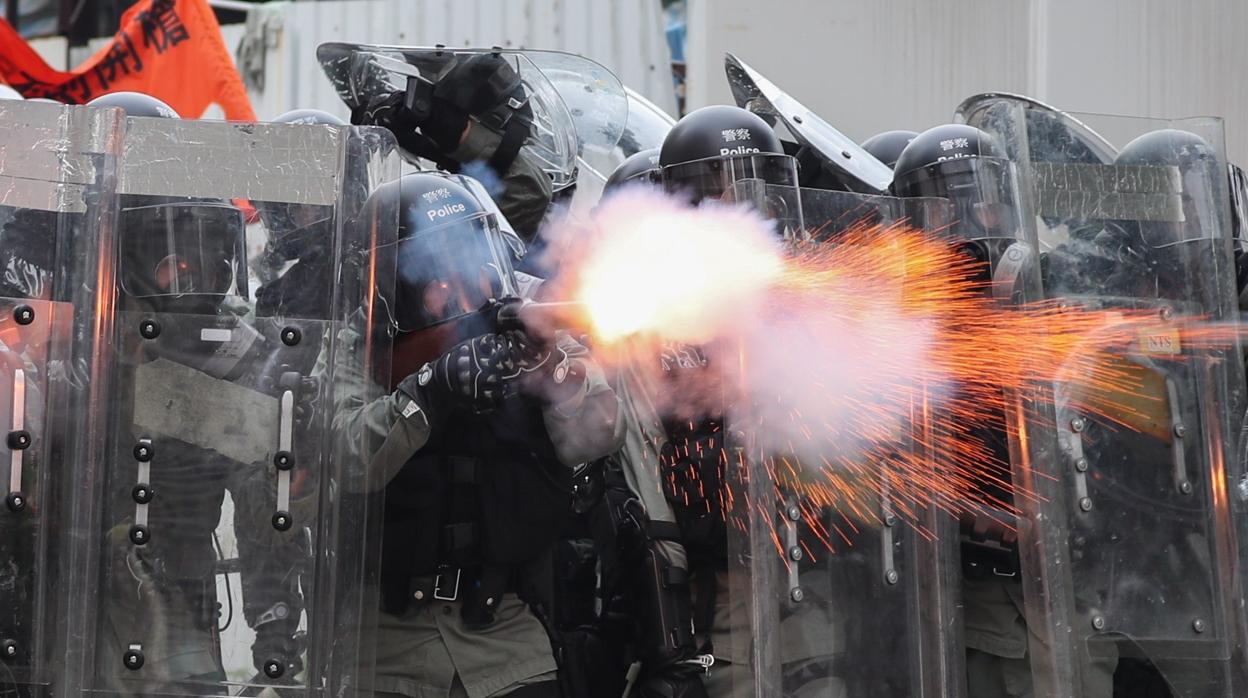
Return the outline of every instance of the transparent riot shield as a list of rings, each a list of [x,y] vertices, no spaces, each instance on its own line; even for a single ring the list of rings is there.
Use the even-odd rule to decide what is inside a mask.
[[[368,104],[370,100],[390,93],[406,91],[416,96],[436,87],[444,78],[462,79],[461,71],[470,68],[471,60],[486,53],[503,57],[519,77],[525,98],[524,103],[511,103],[474,118],[502,134],[512,118],[525,122],[526,135],[523,147],[551,178],[556,192],[577,182],[577,158],[584,152],[610,151],[619,139],[627,116],[628,105],[620,81],[603,66],[577,55],[551,51],[524,51],[497,49],[452,49],[444,47],[411,47],[340,43],[326,43],[317,48],[318,61],[343,100],[352,109]]]
[[[773,125],[782,124],[786,132],[802,149],[798,157],[803,159],[803,186],[833,189],[844,189],[869,194],[882,194],[888,191],[892,178],[891,169],[740,59],[729,53],[725,55],[725,70],[736,104],[758,114]]]
[[[1222,123],[1215,119],[1164,121],[1125,117],[1037,114],[1035,104],[998,96],[962,110],[967,122],[998,135],[1023,175],[1041,249],[1045,250],[1044,296],[1076,311],[1103,312],[1108,329],[1117,317],[1154,318],[1129,340],[1097,348],[1101,368],[1118,379],[1107,384],[1073,364],[1052,385],[1053,415],[1029,415],[1027,429],[1040,433],[1056,429],[1057,452],[1020,448],[1014,471],[1042,485],[1043,495],[1027,502],[1034,527],[1019,529],[1024,573],[1033,585],[1026,600],[1036,695],[1093,697],[1115,695],[1238,696],[1248,690],[1243,628],[1243,588],[1234,559],[1245,524],[1240,485],[1244,466],[1235,457],[1233,423],[1243,412],[1244,378],[1236,334],[1236,297]],[[1091,132],[1114,144],[1114,158],[1071,156]],[[1218,326],[1216,341],[1202,341],[1203,332]]]
[[[73,629],[67,609],[70,561],[79,553],[67,499],[93,458],[81,438],[96,369],[93,359],[99,338],[91,321],[100,280],[99,256],[110,242],[115,164],[121,148],[122,117],[119,111],[15,101],[0,102],[0,120],[7,126],[0,140],[0,324],[0,464],[5,494],[0,520],[0,692],[17,696],[41,696],[60,689],[65,633]]]
[[[617,143],[609,150],[586,154],[579,161],[577,188],[572,209],[578,209],[594,205],[600,199],[608,179],[620,164],[631,155],[644,150],[660,148],[664,139],[675,123],[675,119],[637,92],[625,86],[628,104],[627,121]]]
[[[355,693],[367,668],[360,651],[361,614],[365,614],[364,557],[370,541],[366,465],[347,440],[331,437],[336,404],[370,397],[388,364],[386,323],[374,328],[373,281],[385,265],[378,251],[392,248],[398,219],[364,207],[370,191],[399,173],[393,137],[382,129],[329,126],[242,124],[129,118],[119,178],[115,280],[98,320],[112,329],[112,347],[106,358],[107,389],[93,415],[105,464],[81,502],[91,545],[78,659],[77,691],[118,695],[258,695],[267,685],[307,696]]]
[[[820,415],[804,414],[814,434],[803,446],[776,449],[775,426],[741,405],[731,409],[728,426],[729,565],[723,615],[730,630],[727,647],[714,646],[718,662],[710,671],[730,674],[733,696],[913,697],[962,695],[964,682],[957,618],[956,522],[934,501],[920,503],[894,490],[904,462],[924,462],[925,431],[929,429],[922,389],[914,391],[914,401],[866,419],[877,436],[853,447],[821,433]],[[847,232],[862,226],[905,225],[932,234],[928,221],[948,219],[945,201],[895,199],[807,189],[801,191],[804,218],[814,244],[857,244]],[[750,349],[742,347],[741,373],[750,373]],[[759,401],[784,400],[784,396],[759,396]]]

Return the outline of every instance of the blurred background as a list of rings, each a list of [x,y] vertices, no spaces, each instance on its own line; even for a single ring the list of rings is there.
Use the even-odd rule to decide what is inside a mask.
[[[674,116],[706,104],[731,102],[723,68],[723,52],[733,52],[856,141],[890,128],[918,130],[950,120],[957,103],[971,94],[992,90],[1023,93],[1066,110],[1162,117],[1220,116],[1226,119],[1230,160],[1248,163],[1248,91],[1237,82],[1248,63],[1248,2],[1241,0],[724,0],[297,0],[279,2],[211,0],[260,119],[294,108],[319,108],[346,115],[313,57],[316,44],[331,40],[417,45],[488,46],[559,49],[586,55],[614,70],[623,82]],[[7,17],[54,68],[73,67],[111,37],[131,0],[1,0]]]

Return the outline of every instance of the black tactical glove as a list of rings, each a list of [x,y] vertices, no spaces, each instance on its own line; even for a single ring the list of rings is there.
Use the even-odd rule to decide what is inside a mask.
[[[456,406],[467,407],[478,412],[490,411],[502,397],[506,382],[516,376],[518,372],[509,344],[503,337],[490,333],[461,342],[399,383],[398,389],[439,418],[445,414],[446,408]]]
[[[418,114],[405,106],[403,91],[372,98],[369,103],[353,111],[351,121],[357,125],[374,125],[386,128],[394,134],[401,148],[413,154],[441,162],[458,146],[468,125],[468,113],[460,107],[443,99],[434,98],[427,114]]]
[[[558,403],[570,398],[583,388],[586,377],[583,368],[552,340],[548,341],[536,339],[521,331],[511,329],[504,336],[515,365],[523,378],[525,389],[530,393],[544,398],[553,403]]]

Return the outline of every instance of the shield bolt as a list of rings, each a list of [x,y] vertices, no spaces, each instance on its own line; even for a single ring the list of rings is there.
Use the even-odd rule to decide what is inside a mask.
[[[890,585],[895,585],[899,580],[899,576],[895,569],[888,569],[885,574],[885,581]]]
[[[1203,619],[1199,618],[1194,619],[1192,624],[1193,630],[1197,633],[1202,633],[1205,631],[1206,625]]]
[[[294,459],[291,453],[287,451],[278,451],[274,457],[274,464],[277,469],[281,471],[288,471],[292,469],[294,464]]]
[[[1079,500],[1078,504],[1080,509],[1085,512],[1092,510],[1092,501],[1089,497],[1084,497]]]
[[[286,531],[290,529],[293,522],[290,513],[285,511],[276,511],[272,517],[272,524],[275,529],[279,531]]]
[[[281,333],[281,341],[288,346],[295,346],[301,341],[302,335],[301,331],[296,327],[291,326],[283,329]]]
[[[794,115],[792,118],[795,123],[799,124],[803,123],[803,121],[802,117],[798,115]]]
[[[1159,315],[1162,320],[1168,320],[1172,319],[1173,315],[1173,310],[1167,306],[1162,306],[1159,311]]]
[[[1106,626],[1106,622],[1103,616],[1093,616],[1091,623],[1093,628],[1098,631],[1104,630]]]
[[[135,446],[133,450],[133,454],[136,460],[140,462],[149,462],[152,458],[154,454],[154,450],[149,439],[141,439]]]
[[[147,544],[150,539],[150,532],[146,526],[136,524],[131,526],[129,533],[129,538],[134,545],[141,546]]]
[[[151,340],[157,338],[161,332],[161,327],[159,323],[151,319],[146,319],[140,322],[139,329],[140,335],[145,339]]]
[[[31,306],[22,304],[15,307],[13,312],[13,316],[16,323],[23,326],[31,324],[35,318],[35,311]]]
[[[803,550],[798,546],[793,546],[788,549],[788,554],[791,560],[795,562],[802,560],[803,556]]]
[[[22,511],[26,505],[26,500],[23,493],[14,491],[16,492],[10,492],[6,497],[6,505],[9,510],[14,513]]]
[[[794,587],[790,592],[790,597],[793,602],[798,603],[802,602],[804,598],[804,594],[803,590],[799,587]]]
[[[142,668],[145,660],[143,654],[140,650],[132,649],[126,652],[123,656],[123,662],[127,669],[134,671]]]
[[[786,509],[786,515],[790,520],[795,521],[800,520],[801,516],[800,509],[795,505],[789,505]]]
[[[1075,460],[1074,466],[1076,470],[1080,472],[1087,472],[1089,464],[1086,457],[1080,457]]]
[[[889,512],[884,515],[884,525],[888,527],[894,526],[896,522],[896,517],[893,513]]]
[[[151,502],[154,497],[154,493],[151,487],[146,483],[137,483],[132,489],[132,499],[138,504],[147,504]]]
[[[1186,495],[1191,494],[1193,489],[1192,484],[1188,481],[1182,481],[1179,485],[1179,490],[1182,494]]]
[[[15,451],[28,449],[32,442],[32,438],[29,432],[25,430],[16,430],[8,433],[6,441],[9,449]]]
[[[1184,424],[1180,423],[1173,426],[1173,432],[1176,438],[1184,438],[1186,434],[1186,428]]]
[[[1070,420],[1070,427],[1073,432],[1078,433],[1083,431],[1086,426],[1084,418],[1080,417],[1076,417]]]
[[[5,639],[0,642],[0,657],[6,660],[9,660],[17,658],[19,650],[18,643],[12,639]]]
[[[264,672],[267,677],[274,679],[280,678],[284,672],[284,664],[276,658],[269,658],[264,665]]]

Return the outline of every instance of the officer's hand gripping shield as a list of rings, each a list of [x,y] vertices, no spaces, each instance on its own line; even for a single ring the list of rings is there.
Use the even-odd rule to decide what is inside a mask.
[[[527,136],[522,147],[550,177],[556,192],[577,181],[577,158],[585,153],[609,152],[619,139],[628,114],[628,104],[619,80],[601,65],[573,54],[551,51],[525,51],[494,49],[454,49],[443,47],[411,47],[340,43],[326,43],[317,48],[318,61],[343,100],[353,110],[380,96],[407,90],[411,79],[427,85],[436,85],[445,78],[461,76],[456,68],[483,54],[494,54],[505,60],[519,77],[524,102],[514,99],[488,113],[472,117],[501,135],[511,118],[527,121]]]
[[[370,510],[367,449],[358,430],[334,428],[343,409],[364,404],[387,388],[389,330],[377,278],[393,275],[393,254],[398,210],[362,209],[369,192],[399,174],[393,136],[381,129],[317,125],[247,124],[130,118],[120,165],[114,283],[105,287],[97,321],[109,331],[112,345],[102,358],[105,390],[93,413],[94,446],[105,459],[76,503],[90,542],[75,651],[68,663],[72,689],[83,693],[237,696],[275,685],[308,697],[358,691],[369,659],[360,649],[360,629],[375,606],[363,582],[376,511]],[[261,276],[257,256],[297,221],[317,223],[316,254],[305,251]]]
[[[725,432],[727,436],[728,574],[719,609],[713,650],[719,661],[709,671],[729,673],[732,696],[957,696],[963,692],[962,652],[957,619],[956,530],[953,519],[933,502],[924,506],[896,493],[890,483],[902,475],[901,458],[923,462],[928,422],[922,391],[916,391],[914,404],[892,413],[889,424],[872,423],[872,430],[890,435],[853,449],[820,434],[819,415],[804,415],[815,433],[801,449],[784,453],[764,445],[777,442],[749,406],[731,406]],[[803,188],[801,198],[806,231],[798,245],[855,244],[853,231],[876,225],[908,227],[933,236],[932,222],[949,219],[946,201],[898,199]],[[751,357],[742,351],[741,371],[748,374]]]
[[[1044,296],[1076,310],[1142,315],[1157,319],[1129,341],[1100,349],[1103,366],[1128,379],[1107,387],[1073,366],[1050,387],[1052,409],[1031,411],[1021,428],[1029,441],[1015,449],[1014,480],[1034,484],[1037,497],[1026,499],[1019,539],[1036,696],[1108,696],[1111,686],[1162,686],[1175,696],[1234,696],[1247,691],[1244,651],[1243,589],[1236,558],[1244,526],[1244,464],[1235,459],[1233,426],[1243,409],[1244,377],[1235,334],[1236,296],[1222,124],[1213,118],[1170,121],[1091,115],[1055,115],[1016,97],[988,96],[963,103],[961,118],[998,136],[1021,171],[1040,250],[1045,251]],[[1176,158],[1116,165],[1088,143],[1127,144],[1140,135],[1173,128],[1204,141]],[[1220,327],[1214,342],[1198,340],[1197,326]]]
[[[100,338],[93,320],[100,284],[110,279],[98,259],[111,248],[116,160],[121,150],[122,118],[120,111],[15,101],[0,102],[0,121],[7,125],[0,139],[0,312],[0,468],[6,492],[0,518],[0,689],[13,695],[48,695],[53,687],[60,691],[66,634],[75,630],[69,605],[71,561],[80,554],[69,497],[94,460],[85,438],[87,407],[96,388],[98,364],[94,361]]]

